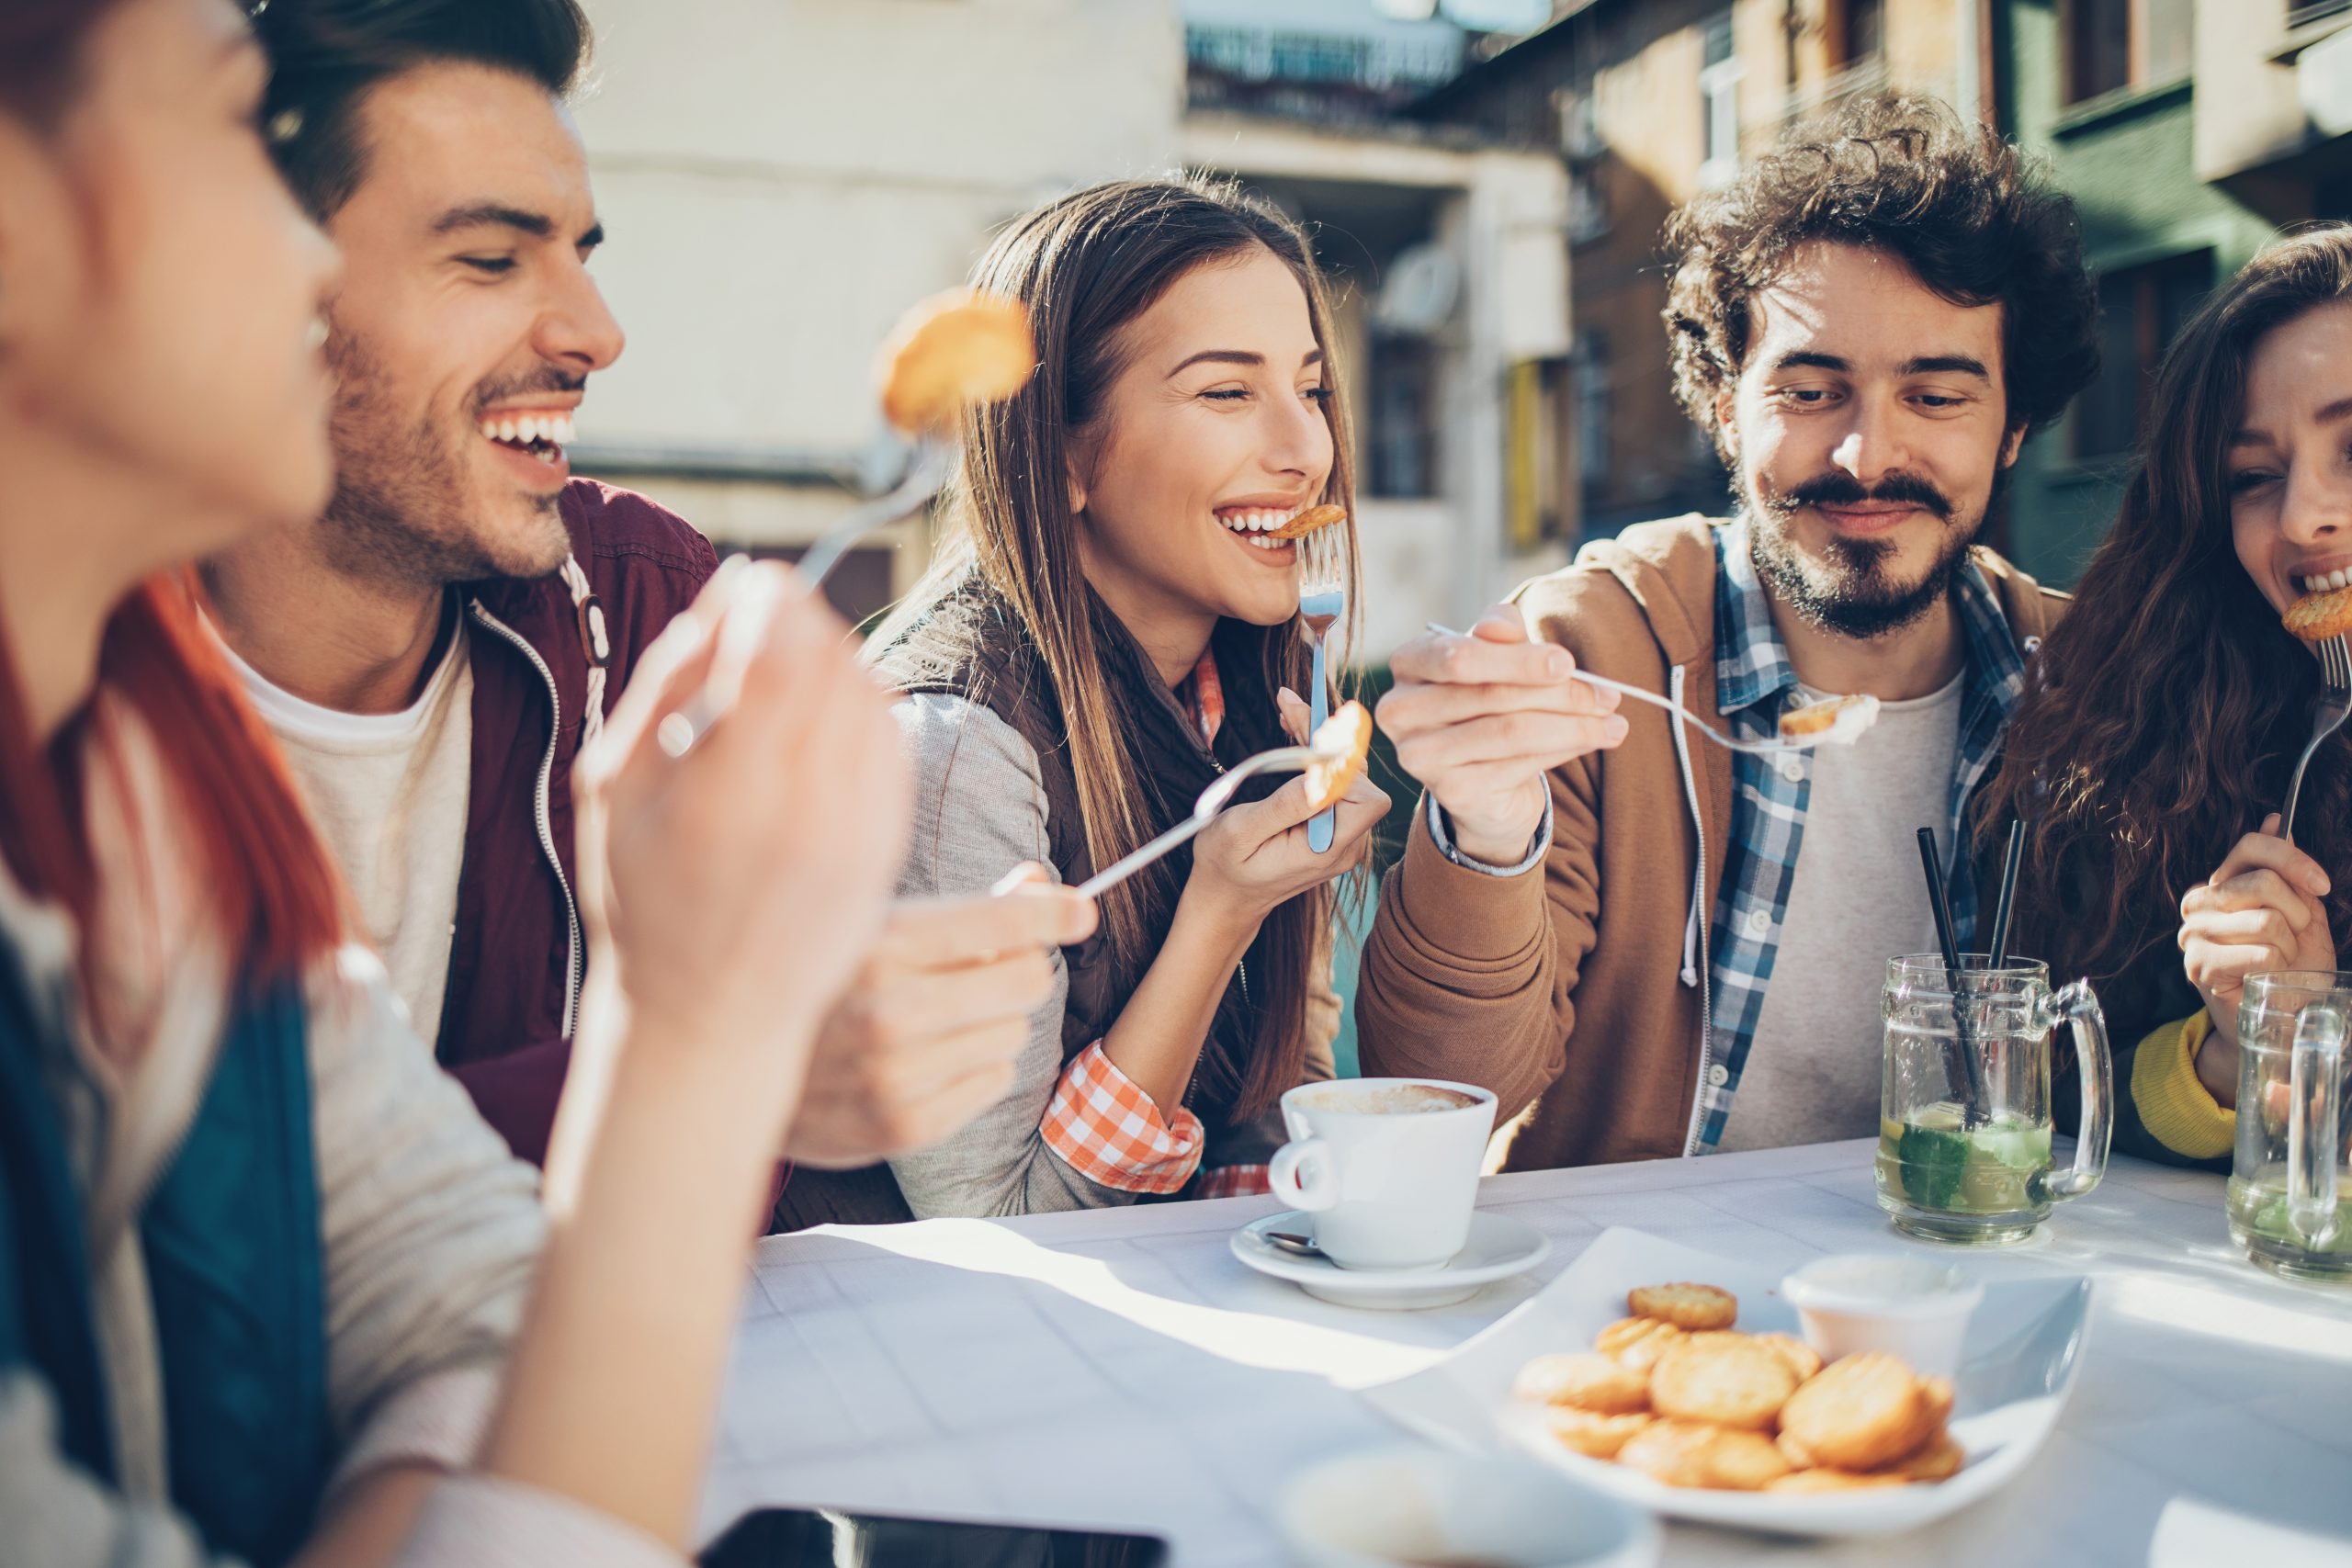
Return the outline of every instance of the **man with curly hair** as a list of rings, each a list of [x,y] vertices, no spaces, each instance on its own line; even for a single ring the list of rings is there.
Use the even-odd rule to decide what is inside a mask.
[[[1963,946],[1975,928],[1978,878],[1962,831],[2033,653],[2064,603],[1976,542],[2023,441],[2057,416],[2096,369],[2095,303],[2072,205],[2002,140],[1928,100],[1879,97],[1855,102],[1672,216],[1664,236],[1674,275],[1667,315],[1678,397],[1734,471],[1733,515],[1652,522],[1586,547],[1573,567],[1527,584],[1464,636],[1434,633],[1400,649],[1378,717],[1426,795],[1407,853],[1385,885],[1364,960],[1357,1016],[1367,1073],[1457,1076],[1465,1037],[1485,1044],[1480,1079],[1519,1111],[1506,1164],[1524,1169],[1870,1136],[1879,1127],[1880,986],[1888,956],[1936,949],[1915,833],[1930,826],[1945,856]],[[1674,698],[1720,731],[1772,737],[1784,709],[1835,694],[1877,696],[1881,717],[1854,746],[1761,755],[1726,751],[1663,714],[1570,678],[1586,669]]]

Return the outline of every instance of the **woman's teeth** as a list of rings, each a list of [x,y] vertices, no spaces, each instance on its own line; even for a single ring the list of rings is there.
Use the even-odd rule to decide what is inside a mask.
[[[1270,531],[1283,526],[1299,514],[1300,508],[1276,510],[1260,509],[1217,513],[1217,521],[1229,531],[1245,536],[1245,541],[1255,547],[1271,550],[1282,547],[1290,542],[1263,536]]]
[[[574,423],[567,412],[535,415],[502,415],[482,420],[478,428],[484,438],[529,450],[533,456],[552,466],[556,457],[555,448],[574,441]]]
[[[2304,592],[2317,593],[2352,587],[2352,569],[2343,569],[2321,576],[2298,577],[2295,580]]]

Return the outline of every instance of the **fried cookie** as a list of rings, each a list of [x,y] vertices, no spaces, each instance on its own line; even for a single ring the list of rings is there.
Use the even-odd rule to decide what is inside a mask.
[[[1656,1417],[1641,1413],[1609,1415],[1566,1406],[1553,1406],[1545,1412],[1546,1427],[1555,1438],[1571,1450],[1595,1459],[1612,1460],[1631,1438],[1652,1424]]]
[[[1650,1402],[1646,1378],[1596,1352],[1544,1355],[1529,1362],[1521,1371],[1513,1388],[1520,1397],[1607,1415],[1633,1414],[1647,1411]]]
[[[1279,527],[1266,531],[1266,536],[1280,540],[1297,540],[1343,520],[1347,514],[1345,509],[1337,505],[1326,503],[1307,508]]]
[[[1801,1339],[1788,1334],[1776,1332],[1753,1336],[1755,1342],[1773,1350],[1790,1369],[1801,1384],[1821,1371],[1824,1363],[1819,1354]]]
[[[1948,1380],[1936,1377],[1922,1377],[1918,1383],[1924,1416],[1931,1429],[1939,1429],[1949,1419],[1954,1407],[1955,1396],[1953,1386]]]
[[[1705,1284],[1679,1282],[1637,1288],[1628,1293],[1628,1310],[1634,1314],[1657,1318],[1690,1332],[1728,1329],[1737,1320],[1737,1298],[1720,1288]]]
[[[1917,1379],[1898,1358],[1871,1351],[1843,1358],[1795,1390],[1779,1412],[1781,1430],[1821,1465],[1868,1471],[1886,1465],[1915,1449],[1932,1427]]]
[[[1331,754],[1310,764],[1306,771],[1308,792],[1313,809],[1318,812],[1337,805],[1365,768],[1374,727],[1371,716],[1361,702],[1351,701],[1341,705],[1314,732],[1310,741],[1319,750]]]
[[[1965,1462],[1965,1451],[1949,1433],[1939,1430],[1915,1452],[1891,1465],[1883,1467],[1879,1473],[1898,1477],[1906,1482],[1940,1482],[1957,1474]]]
[[[1622,1349],[1652,1333],[1661,1325],[1659,1320],[1638,1316],[1628,1316],[1618,1320],[1604,1327],[1595,1337],[1595,1349],[1600,1353],[1614,1356]]]
[[[879,378],[882,410],[892,424],[911,434],[952,427],[966,406],[999,401],[1018,390],[1035,368],[1035,351],[1026,310],[1017,301],[968,289],[956,289],[928,299],[907,311],[882,349]]]
[[[1798,1380],[1781,1352],[1749,1337],[1721,1332],[1694,1333],[1660,1355],[1650,1379],[1650,1404],[1660,1415],[1748,1430],[1767,1429],[1798,1387]]]
[[[1754,1431],[1732,1430],[1704,1423],[1660,1419],[1632,1437],[1618,1452],[1618,1461],[1671,1486],[1756,1491],[1789,1472],[1789,1466],[1770,1439]]]
[[[2316,642],[2352,632],[2352,587],[2306,594],[2291,605],[2281,619],[2287,630],[2302,640]]]
[[[1637,1320],[1649,1325],[1644,1332],[1624,1338],[1611,1355],[1621,1364],[1644,1374],[1649,1373],[1664,1352],[1688,1337],[1683,1331],[1670,1325],[1656,1320]]]
[[[1819,1495],[1896,1486],[1907,1483],[1903,1476],[1882,1472],[1860,1472],[1830,1469],[1802,1469],[1790,1472],[1764,1483],[1760,1490],[1778,1495]]]

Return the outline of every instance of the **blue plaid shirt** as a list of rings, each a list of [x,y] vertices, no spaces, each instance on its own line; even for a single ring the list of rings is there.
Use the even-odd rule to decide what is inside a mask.
[[[1770,756],[1736,752],[1731,833],[1711,929],[1712,1036],[1694,1153],[1712,1153],[1719,1143],[1759,1020],[1804,831],[1812,778],[1809,751]],[[1948,873],[1953,919],[1963,949],[1973,934],[1978,902],[1962,826],[1971,797],[1996,757],[2000,738],[2024,687],[2024,662],[1991,585],[1973,561],[1957,575],[1955,595],[1964,633],[1967,664],[1950,798]],[[1743,517],[1717,529],[1716,673],[1718,705],[1735,734],[1753,739],[1771,737],[1799,681],[1773,625],[1770,603],[1753,565],[1748,525]]]

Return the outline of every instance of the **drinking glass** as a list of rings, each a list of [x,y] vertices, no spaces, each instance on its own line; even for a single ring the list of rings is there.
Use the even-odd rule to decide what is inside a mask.
[[[2241,1050],[2233,1173],[2226,1187],[2230,1232],[2256,1264],[2289,1278],[2352,1281],[2352,1162],[2346,1162],[2344,1114],[2347,1019],[2352,1019],[2352,974],[2334,972],[2275,972],[2249,976],[2239,1006],[2238,1038]]]
[[[2059,1201],[2095,1189],[2105,1170],[2112,1126],[2111,1066],[2103,1015],[2091,987],[2079,980],[2052,994],[2042,962],[2011,958],[1996,968],[1986,954],[1963,954],[1955,976],[1938,953],[1891,959],[1883,995],[1884,1038],[1881,1138],[1876,1158],[1876,1195],[1900,1231],[1929,1240],[1997,1246],[2028,1238]],[[2052,1168],[2052,1033],[2061,1021],[2069,1022],[2082,1084],[2082,1109],[2073,1165],[2063,1170]]]

